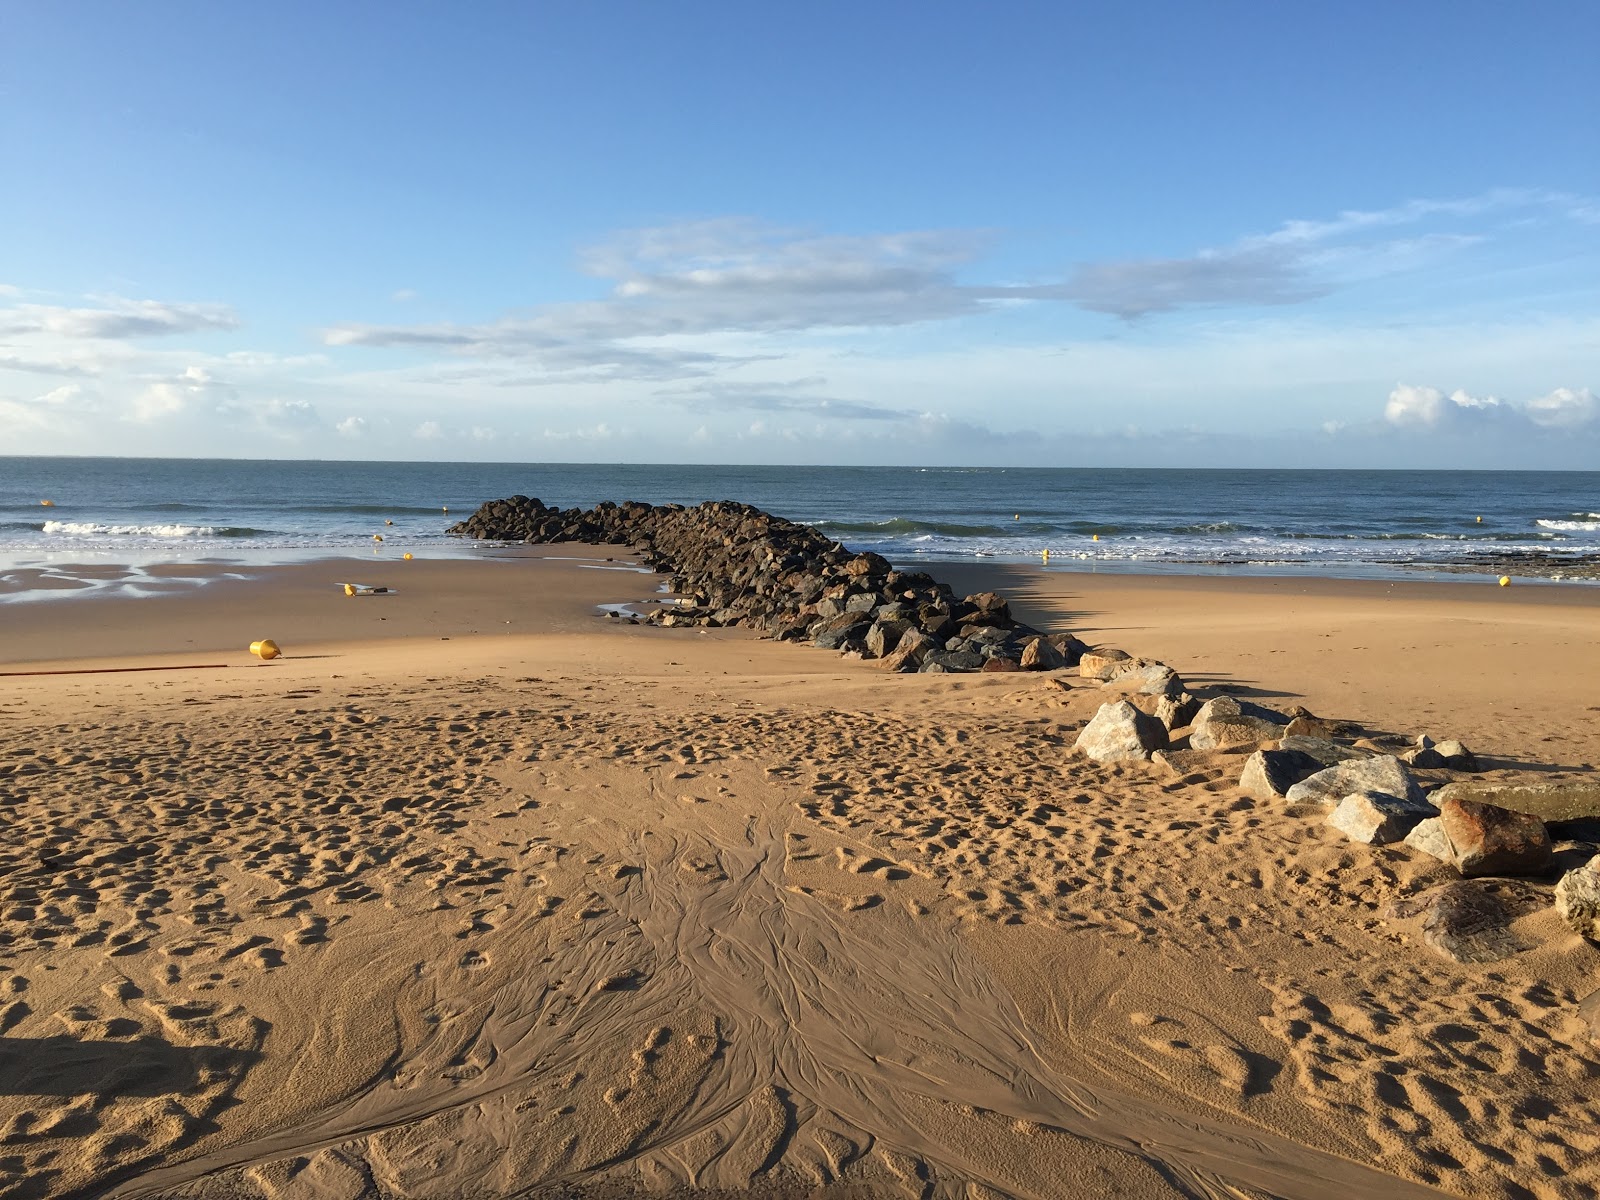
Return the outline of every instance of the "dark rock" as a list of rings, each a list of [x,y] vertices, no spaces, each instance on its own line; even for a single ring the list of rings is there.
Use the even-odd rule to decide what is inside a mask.
[[[883,656],[883,665],[885,669],[898,672],[913,672],[920,668],[926,656],[934,647],[934,641],[919,629],[910,628],[901,636],[893,650]]]
[[[1023,668],[1018,660],[999,656],[986,658],[981,669],[983,673],[1010,672],[1021,672]]]

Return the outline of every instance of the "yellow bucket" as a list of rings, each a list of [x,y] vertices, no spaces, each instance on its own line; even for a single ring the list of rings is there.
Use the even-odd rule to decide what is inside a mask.
[[[251,653],[264,661],[274,659],[280,656],[281,650],[275,642],[269,639],[253,641],[249,648]]]

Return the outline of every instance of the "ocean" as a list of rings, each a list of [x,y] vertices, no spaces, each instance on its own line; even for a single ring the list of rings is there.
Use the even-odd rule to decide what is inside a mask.
[[[1417,570],[1495,573],[1525,566],[1525,574],[1567,578],[1600,572],[1600,472],[905,468],[419,463],[0,457],[0,568],[199,562],[261,564],[351,554],[463,555],[482,552],[445,531],[483,501],[521,493],[564,508],[631,499],[660,503],[736,499],[815,526],[853,548],[875,550],[899,565],[982,560],[1048,562],[1051,569],[1266,574],[1301,573],[1342,577],[1414,577]]]

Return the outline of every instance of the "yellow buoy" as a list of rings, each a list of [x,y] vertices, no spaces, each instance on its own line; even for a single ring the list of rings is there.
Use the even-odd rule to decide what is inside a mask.
[[[449,511],[448,506],[443,506],[442,511],[446,513]]]
[[[1476,518],[1476,523],[1482,523],[1482,519],[1481,515]]]
[[[402,557],[406,561],[410,561],[414,558],[411,552],[405,552]]]
[[[1095,533],[1092,537],[1092,541],[1099,542],[1099,535]]]
[[[1502,587],[1506,587],[1510,585],[1511,581],[1511,577],[1502,575],[1498,581],[1498,585]]]
[[[1046,564],[1048,564],[1050,553],[1049,549],[1047,548],[1042,550],[1042,561]]]
[[[372,541],[381,543],[384,540],[381,534],[377,534],[372,535]]]
[[[348,596],[352,596],[356,595],[356,588],[354,584],[348,583],[344,583],[343,588],[344,594]]]
[[[393,524],[392,519],[385,519],[385,526],[392,526]]]
[[[264,661],[274,659],[280,656],[281,650],[275,642],[269,639],[263,639],[251,643],[249,648],[251,653]]]
[[[1014,514],[1014,520],[1020,520],[1020,514]]]
[[[40,502],[41,506],[48,507],[55,507],[55,501],[48,499],[42,499]]]

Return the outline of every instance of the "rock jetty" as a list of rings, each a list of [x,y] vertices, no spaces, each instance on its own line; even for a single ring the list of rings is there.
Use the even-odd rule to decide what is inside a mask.
[[[949,587],[923,572],[899,571],[878,554],[854,552],[812,528],[734,501],[707,502],[696,506],[604,502],[591,509],[562,510],[521,495],[486,503],[448,532],[477,540],[541,544],[574,543],[628,546],[658,571],[671,574],[671,589],[683,600],[644,619],[661,626],[750,627],[778,640],[803,642],[881,662],[887,669],[904,672],[949,672],[1057,670],[1077,664],[1086,647],[1068,634],[1046,635],[1014,620],[1004,598],[993,591],[957,598]]]

